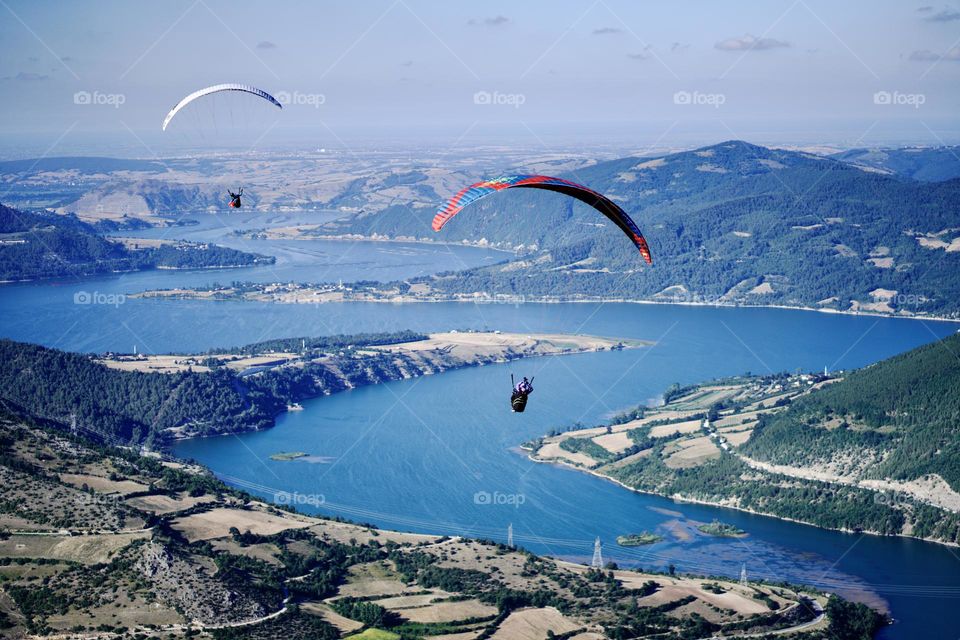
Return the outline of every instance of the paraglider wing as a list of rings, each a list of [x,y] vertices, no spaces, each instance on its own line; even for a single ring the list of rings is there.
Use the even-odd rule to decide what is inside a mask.
[[[633,242],[647,263],[652,265],[652,258],[646,241],[636,224],[621,207],[606,197],[582,185],[563,179],[539,175],[521,175],[501,177],[477,183],[465,188],[456,194],[436,215],[432,224],[433,231],[438,231],[465,207],[484,197],[509,188],[535,188],[553,191],[573,197],[595,208],[617,225]]]
[[[282,109],[281,103],[274,97],[262,90],[249,85],[241,84],[228,83],[215,85],[201,89],[190,94],[184,98],[172,108],[163,121],[163,130],[165,131],[168,125],[175,115],[188,104],[204,96],[224,91],[238,91],[252,94],[270,102],[278,107]]]

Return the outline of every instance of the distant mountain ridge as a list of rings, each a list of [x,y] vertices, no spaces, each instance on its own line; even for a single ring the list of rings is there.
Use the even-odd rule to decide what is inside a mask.
[[[530,296],[593,297],[712,303],[789,305],[848,311],[948,315],[958,315],[960,305],[960,179],[927,183],[866,171],[841,161],[802,152],[769,149],[737,140],[655,158],[626,158],[605,162],[562,176],[585,184],[613,198],[633,216],[651,243],[654,268],[643,268],[632,245],[591,208],[554,193],[512,193],[479,201],[436,234],[429,229],[432,209],[399,205],[330,226],[326,231],[450,241],[479,241],[522,249],[527,255],[506,265],[488,266],[449,276],[420,279],[438,291],[450,293],[480,291]]]
[[[960,146],[943,146],[939,147],[917,147],[854,149],[835,154],[829,157],[866,169],[880,171],[910,179],[932,182],[948,180],[960,177]]]
[[[179,242],[155,242],[143,241],[143,246],[133,248],[99,235],[98,228],[73,216],[20,211],[0,204],[0,280],[13,281],[69,276],[78,277],[106,273],[161,268],[217,268],[272,263],[274,258],[214,245]]]

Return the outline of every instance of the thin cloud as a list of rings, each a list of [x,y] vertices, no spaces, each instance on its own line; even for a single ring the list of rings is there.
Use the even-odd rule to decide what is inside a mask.
[[[480,19],[471,19],[468,21],[468,25],[473,26],[500,27],[509,23],[510,19],[502,15],[497,15],[497,16]]]
[[[404,67],[410,67],[414,64],[413,60],[406,60],[408,61],[401,62],[400,65]]]
[[[921,6],[915,10],[919,13],[927,13],[932,12],[934,8],[932,6],[926,5],[928,6]]]
[[[652,46],[648,45],[643,48],[642,52],[634,53],[628,53],[627,56],[628,58],[636,60],[645,60],[649,58],[649,52]]]
[[[265,50],[274,49],[278,48],[276,44],[270,41],[260,41],[256,46],[257,49]]]
[[[786,48],[791,46],[788,42],[782,41],[772,38],[760,38],[747,34],[741,37],[730,38],[720,41],[715,44],[716,49],[727,51],[740,51],[769,50],[779,48]]]
[[[951,22],[960,20],[960,12],[952,8],[946,8],[932,15],[925,17],[924,20],[928,22]]]
[[[673,53],[680,53],[685,51],[690,48],[690,44],[677,42],[672,42],[670,50]]]
[[[955,46],[942,55],[929,50],[917,50],[912,52],[908,58],[912,61],[928,62],[939,61],[960,61],[960,46]]]
[[[50,76],[38,73],[21,71],[14,76],[7,76],[2,79],[6,80],[10,80],[24,82],[35,82],[47,80]]]
[[[594,35],[614,35],[619,34],[623,32],[623,30],[618,28],[612,27],[602,27],[593,30],[592,33]]]
[[[940,59],[940,55],[926,49],[924,50],[914,50],[909,56],[909,60],[914,61],[935,61]]]

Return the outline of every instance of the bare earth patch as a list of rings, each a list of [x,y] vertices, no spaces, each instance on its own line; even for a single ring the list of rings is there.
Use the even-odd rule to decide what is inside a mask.
[[[358,630],[364,626],[363,623],[347,618],[337,613],[331,608],[325,604],[310,602],[301,605],[301,609],[311,614],[318,615],[342,632],[347,633]]]
[[[638,164],[633,167],[633,170],[642,170],[655,169],[665,165],[666,162],[664,158],[656,158],[658,159],[649,160]]]
[[[359,597],[386,595],[396,595],[422,590],[417,586],[409,587],[400,578],[391,565],[385,562],[371,562],[350,567],[347,583],[338,588],[338,596]]]
[[[936,474],[932,474],[910,481],[860,480],[859,485],[868,488],[886,491],[897,491],[910,494],[920,500],[954,512],[960,512],[960,494],[956,491],[940,476]]]
[[[247,510],[228,508],[217,508],[209,511],[175,519],[171,526],[181,532],[190,542],[213,539],[230,535],[230,528],[235,527],[244,532],[248,530],[258,535],[271,535],[288,529],[308,527],[316,523],[305,518],[290,516],[277,516],[258,509]]]
[[[597,461],[585,454],[577,452],[570,452],[560,448],[559,442],[551,442],[541,447],[537,453],[538,457],[549,460],[554,460],[558,459],[563,460],[588,467],[592,467],[597,464]]]
[[[556,634],[562,634],[572,632],[583,626],[568,618],[553,607],[518,610],[511,614],[500,626],[492,638],[496,640],[543,640],[547,635],[547,631],[552,631]]]
[[[397,610],[403,617],[413,622],[427,623],[444,622],[452,622],[472,618],[492,616],[496,615],[497,611],[496,607],[484,604],[475,599],[455,602],[440,602],[420,607]]]
[[[548,355],[569,352],[607,350],[622,344],[626,346],[643,346],[651,343],[638,341],[628,341],[592,336],[556,334],[524,334],[485,332],[447,332],[431,334],[428,340],[378,347],[378,350],[401,352],[431,351],[442,349],[462,359],[473,359],[479,356],[498,356],[510,353],[522,353],[526,355]]]
[[[671,424],[654,426],[650,430],[650,437],[660,438],[678,434],[686,434],[693,433],[700,430],[701,426],[701,421],[698,419]]]
[[[593,438],[594,442],[612,453],[619,453],[633,446],[633,441],[625,431],[621,431],[613,433],[601,435]]]
[[[152,495],[150,496],[140,496],[127,499],[126,503],[130,506],[136,509],[156,514],[166,514],[184,510],[196,505],[213,501],[212,497],[207,495],[195,497],[184,495],[173,497],[165,495]]]
[[[123,495],[149,490],[148,486],[128,480],[118,481],[111,480],[105,477],[85,474],[60,474],[60,480],[66,483],[79,488],[85,485],[96,492],[108,494],[114,493]]]
[[[362,528],[355,525],[324,520],[314,525],[310,530],[315,535],[324,540],[333,540],[341,543],[348,544],[352,538],[363,544],[369,543],[372,539],[384,544],[390,541],[400,544],[417,544],[423,542],[434,542],[439,537],[423,534],[406,533],[383,530],[372,530],[368,528]]]
[[[748,441],[752,434],[752,429],[748,430],[723,434],[726,440],[731,446],[738,447]]]
[[[148,531],[128,533],[62,536],[46,535],[12,535],[8,538],[0,541],[0,556],[19,558],[48,558],[78,562],[84,564],[108,563],[113,554],[135,541],[149,538],[152,534]]]
[[[770,283],[764,282],[751,289],[748,293],[750,295],[766,295],[774,293],[774,290]]]
[[[671,468],[684,468],[697,466],[710,459],[716,458],[720,456],[720,451],[712,440],[706,436],[705,436],[684,441],[680,443],[681,449],[668,458],[664,463]]]

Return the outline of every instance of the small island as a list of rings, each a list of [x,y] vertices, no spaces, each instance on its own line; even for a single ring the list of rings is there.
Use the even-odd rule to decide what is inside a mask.
[[[720,537],[737,538],[744,537],[748,534],[746,532],[733,525],[721,522],[717,520],[713,520],[710,524],[702,524],[697,526],[698,531],[706,535]]]
[[[617,538],[617,544],[621,546],[627,547],[642,546],[654,544],[663,540],[662,536],[650,532],[644,531],[638,534],[634,534],[619,536]]]
[[[269,456],[271,460],[280,461],[288,461],[295,460],[301,458],[308,457],[308,453],[299,451],[297,452],[280,452],[273,454]]]

